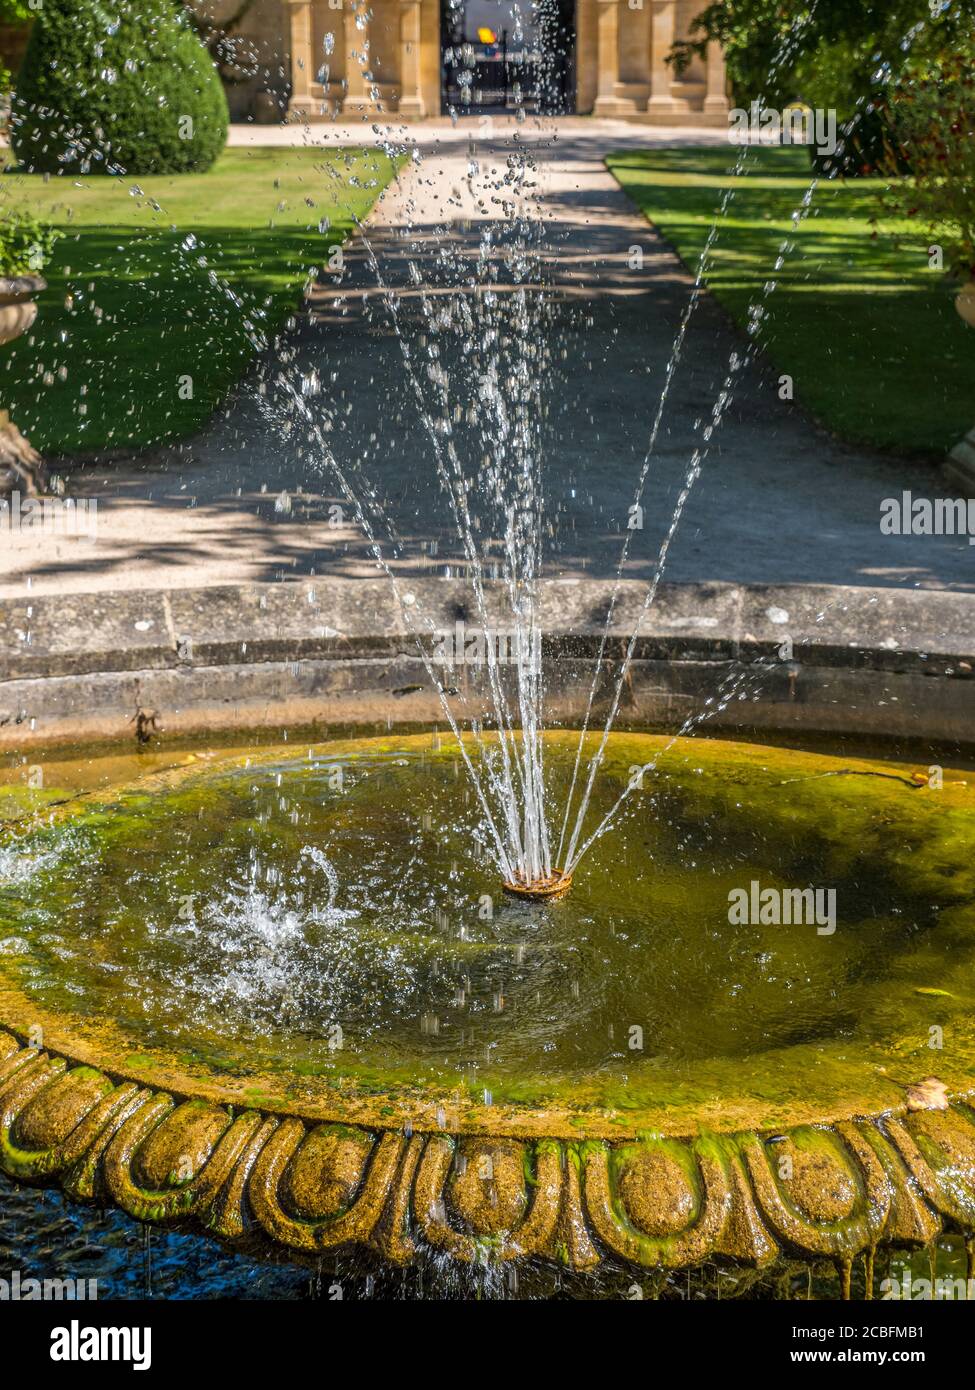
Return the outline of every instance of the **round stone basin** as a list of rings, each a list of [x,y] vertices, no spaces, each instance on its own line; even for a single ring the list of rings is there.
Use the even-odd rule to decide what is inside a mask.
[[[236,1106],[379,1128],[571,1139],[765,1129],[881,1112],[902,1102],[906,1087],[933,1072],[952,1090],[969,1089],[975,1044],[975,787],[948,770],[941,786],[917,785],[912,768],[741,744],[623,734],[610,738],[587,823],[595,828],[641,766],[655,765],[577,867],[571,892],[557,901],[529,902],[506,896],[480,829],[477,801],[449,739],[397,736],[192,758],[188,765],[114,790],[87,793],[7,832],[0,861],[0,1023],[119,1077]],[[578,738],[554,733],[546,743],[554,807],[562,807]],[[786,890],[808,890],[801,922],[781,922]]]

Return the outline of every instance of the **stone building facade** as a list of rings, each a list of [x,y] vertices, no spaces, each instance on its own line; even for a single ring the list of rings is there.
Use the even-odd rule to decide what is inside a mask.
[[[386,114],[409,120],[446,114],[449,96],[444,81],[447,38],[443,6],[452,5],[454,13],[473,3],[489,14],[492,0],[249,0],[190,0],[191,7],[207,24],[228,25],[234,59],[221,65],[233,119],[275,121],[285,114],[315,122],[339,115]],[[678,77],[666,59],[675,40],[686,37],[705,0],[547,0],[561,12],[560,43],[565,48],[563,110],[662,125],[725,125],[729,108],[724,60],[719,45],[710,45],[705,60],[695,58],[687,72]],[[6,32],[3,50],[14,70],[18,65],[26,35],[21,29]],[[514,4],[499,0],[494,8],[511,11]],[[531,0],[521,0],[521,10],[531,13]]]
[[[242,43],[254,45],[266,77],[264,86],[286,100],[291,114],[314,121],[340,114],[387,113],[406,120],[445,114],[444,51],[443,0],[255,0],[238,28]],[[663,125],[724,125],[729,108],[724,60],[719,45],[710,45],[705,61],[697,58],[680,78],[665,61],[675,40],[688,36],[693,17],[703,8],[704,0],[567,0],[566,34],[570,51],[569,83],[564,110]],[[234,12],[240,0],[197,0],[197,8],[216,18]],[[231,90],[232,107],[253,99],[255,79],[244,82],[236,104]],[[238,108],[236,115],[254,114]]]

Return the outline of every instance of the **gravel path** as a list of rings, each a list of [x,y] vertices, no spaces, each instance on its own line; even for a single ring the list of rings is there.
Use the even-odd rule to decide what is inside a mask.
[[[342,278],[318,285],[289,340],[286,361],[262,364],[199,440],[153,457],[72,472],[68,490],[99,499],[95,541],[59,536],[0,546],[0,594],[38,592],[177,587],[318,575],[375,576],[376,562],[347,508],[319,442],[283,431],[256,385],[283,367],[291,381],[318,379],[321,393],[310,402],[335,460],[359,490],[374,489],[399,539],[387,552],[398,567],[429,574],[456,574],[460,552],[434,464],[430,429],[443,430],[442,388],[428,367],[447,373],[449,398],[474,409],[472,421],[450,419],[456,446],[473,474],[484,451],[483,422],[494,408],[477,385],[493,349],[465,356],[463,322],[517,338],[517,352],[538,380],[544,456],[546,568],[551,575],[605,577],[615,572],[675,334],[691,293],[690,276],[622,193],[602,162],[609,150],[651,142],[697,144],[718,138],[713,132],[651,131],[616,122],[570,120],[558,123],[431,124],[395,132],[417,142],[420,156],[379,202],[361,241],[348,253]],[[777,396],[776,381],[761,363],[746,369],[713,440],[669,555],[667,579],[975,588],[975,552],[962,537],[884,536],[879,528],[881,501],[906,489],[921,497],[945,495],[934,471],[838,444]],[[630,577],[649,576],[690,462],[742,339],[713,301],[703,295],[691,320],[651,465],[641,530],[633,534],[626,571]],[[530,253],[523,281],[515,267],[504,174],[525,149],[532,155]],[[381,136],[362,127],[279,130],[235,127],[233,142],[359,144]]]

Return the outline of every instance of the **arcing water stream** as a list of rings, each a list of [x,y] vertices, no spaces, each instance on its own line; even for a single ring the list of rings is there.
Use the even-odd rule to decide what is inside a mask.
[[[409,276],[405,285],[395,283],[366,227],[360,230],[366,255],[394,332],[474,596],[480,660],[488,678],[491,738],[473,721],[477,763],[467,752],[449,696],[454,662],[467,660],[466,650],[444,655],[443,642],[388,562],[397,535],[381,498],[336,459],[315,413],[323,408],[288,386],[285,412],[299,412],[316,443],[323,467],[334,473],[391,584],[401,612],[415,636],[484,813],[501,872],[514,889],[548,888],[569,880],[590,846],[608,830],[633,787],[628,787],[595,828],[585,831],[593,790],[646,615],[653,605],[682,516],[743,373],[754,356],[778,276],[794,246],[791,238],[784,240],[762,291],[749,308],[747,343],[732,351],[708,421],[699,423],[699,442],[693,450],[658,550],[640,614],[613,682],[601,737],[582,774],[583,751],[597,693],[604,678],[606,646],[635,529],[625,531],[567,794],[560,811],[549,803],[544,776],[544,708],[538,590],[543,563],[545,452],[558,447],[543,386],[562,345],[551,307],[563,288],[539,182],[541,151],[558,141],[553,129],[532,145],[516,136],[502,164],[489,143],[480,157],[471,139],[465,193],[472,215],[466,241],[431,243],[429,229],[407,219],[402,242]],[[707,237],[669,355],[631,510],[639,512],[688,328],[701,296],[715,247],[750,152],[744,145]],[[484,533],[500,537],[501,573],[510,608],[510,648],[499,653],[497,622],[486,599]],[[675,739],[726,705],[759,670],[732,669],[719,696],[684,721]],[[791,218],[796,231],[810,214],[818,179],[812,178]],[[786,62],[812,12],[783,39],[774,67]],[[424,334],[403,329],[404,305],[419,306]],[[501,221],[487,216],[491,205],[502,207]],[[561,826],[555,851],[549,821]],[[423,163],[413,149],[412,172]]]

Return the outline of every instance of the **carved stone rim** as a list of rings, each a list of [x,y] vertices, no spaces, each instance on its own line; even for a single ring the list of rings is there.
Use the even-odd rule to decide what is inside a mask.
[[[960,1230],[975,1251],[975,1110],[934,1097],[935,1109],[900,1108],[875,1116],[767,1134],[750,1131],[682,1139],[650,1135],[634,1141],[531,1139],[382,1130],[345,1124],[315,1123],[150,1090],[24,1045],[9,1033],[0,1032],[0,1168],[17,1181],[59,1185],[72,1197],[114,1204],[138,1220],[191,1222],[228,1240],[261,1237],[308,1257],[354,1245],[369,1246],[394,1263],[408,1263],[423,1246],[466,1264],[503,1263],[530,1255],[553,1259],[576,1269],[591,1269],[607,1256],[640,1268],[680,1269],[717,1256],[764,1266],[782,1255],[837,1263],[848,1296],[852,1261],[863,1255],[872,1287],[873,1255],[879,1244],[926,1245],[945,1229]]]

